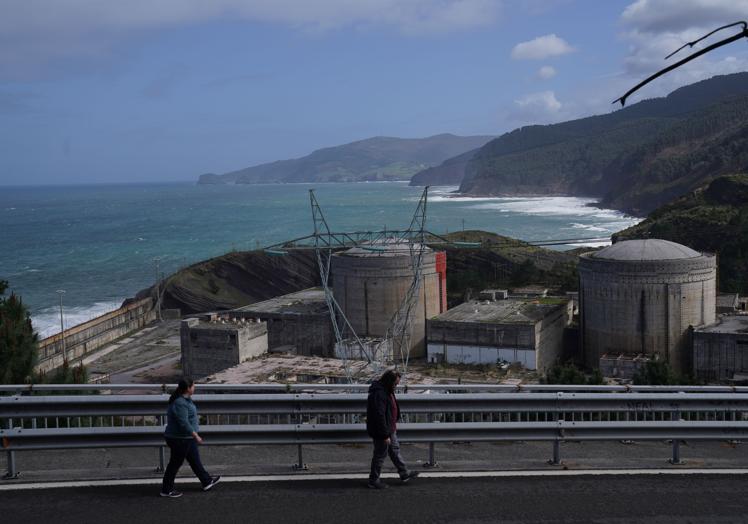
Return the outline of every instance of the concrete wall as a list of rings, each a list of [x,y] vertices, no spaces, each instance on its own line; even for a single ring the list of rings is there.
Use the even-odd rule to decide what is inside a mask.
[[[536,370],[536,354],[535,350],[518,348],[477,346],[428,342],[428,362],[433,363],[446,362],[456,364],[496,364],[501,361],[521,363],[526,369]]]
[[[549,367],[563,358],[565,329],[570,320],[571,299],[567,304],[556,309],[542,319],[534,323],[518,324],[507,324],[480,322],[448,321],[433,319],[427,321],[428,362],[445,361],[451,363],[476,364],[494,364],[498,361],[519,362],[526,368],[546,372]]]
[[[580,320],[582,349],[586,364],[592,368],[596,368],[602,355],[616,353],[658,355],[679,372],[686,372],[691,370],[691,355],[688,337],[689,326],[700,326],[714,322],[716,313],[716,257],[705,255],[697,258],[656,261],[622,261],[581,257],[579,266],[580,282]]]
[[[39,362],[36,367],[36,371],[48,372],[62,366],[63,360],[62,348],[65,347],[68,360],[72,362],[101,347],[146,326],[156,320],[156,312],[154,308],[152,299],[148,298],[136,302],[66,330],[41,341],[39,345]]]
[[[296,354],[308,356],[321,356],[328,357],[333,355],[335,340],[329,314],[317,315],[290,314],[247,311],[237,311],[231,313],[238,318],[254,319],[258,318],[267,323],[268,341],[268,348],[273,349],[282,346],[295,346]]]
[[[698,379],[709,382],[724,382],[732,379],[735,374],[748,374],[748,333],[726,333],[693,331],[694,373]]]
[[[561,307],[553,311],[539,322],[535,324],[536,368],[544,373],[552,366],[563,359],[564,353],[564,335],[566,326],[570,323],[573,308],[573,304],[570,299],[565,307]]]
[[[181,357],[182,368],[185,375],[197,379],[219,372],[267,352],[268,346],[267,326],[264,322],[248,324],[216,324],[201,322],[197,319],[187,319],[182,321],[180,328],[181,348],[182,352]]]

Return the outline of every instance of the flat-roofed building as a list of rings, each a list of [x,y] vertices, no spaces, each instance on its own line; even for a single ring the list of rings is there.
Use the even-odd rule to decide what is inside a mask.
[[[301,291],[277,297],[233,310],[231,314],[237,317],[251,319],[259,319],[267,323],[269,349],[293,346],[297,355],[332,356],[335,340],[329,310],[326,303],[324,290],[320,288],[310,288]]]
[[[748,315],[724,315],[719,317],[717,323],[708,326],[692,329],[694,374],[698,379],[709,382],[721,382],[732,381],[738,375],[748,375]]]
[[[181,349],[181,363],[184,374],[193,378],[201,378],[221,371],[266,353],[268,346],[267,327],[265,322],[249,321],[224,314],[210,314],[195,318],[183,319],[180,327]]]
[[[527,369],[545,371],[562,357],[564,330],[570,320],[572,302],[567,298],[548,297],[533,299],[512,299],[489,301],[472,301],[464,303],[437,316],[427,320],[427,340],[428,362],[442,362],[461,364],[495,364],[500,362],[519,363]]]

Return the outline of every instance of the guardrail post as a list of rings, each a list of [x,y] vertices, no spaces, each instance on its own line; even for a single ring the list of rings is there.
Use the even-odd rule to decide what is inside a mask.
[[[549,465],[561,465],[560,450],[560,440],[553,440],[553,451],[552,458],[548,462]]]
[[[165,447],[161,445],[158,449],[158,454],[159,462],[157,466],[154,471],[156,473],[163,473],[165,470]],[[163,426],[164,423],[162,414],[158,419],[160,425]]]
[[[303,451],[302,444],[297,444],[298,459],[296,463],[291,466],[294,471],[304,471],[308,470],[308,466],[304,463],[303,458]],[[298,402],[295,403],[296,415],[296,422],[298,428],[302,423],[302,419],[301,406]],[[298,394],[296,397],[298,401]],[[288,384],[287,387],[291,387]]]
[[[423,466],[427,468],[434,468],[438,466],[438,463],[435,458],[435,442],[429,442],[429,455],[428,460]],[[428,421],[433,424],[434,418],[433,414],[428,414]]]
[[[304,463],[303,459],[303,455],[302,444],[297,444],[298,452],[298,462],[292,465],[292,469],[296,471],[303,471],[308,470],[308,466]]]
[[[546,462],[550,465],[561,465],[560,450],[560,443],[563,433],[562,425],[564,420],[561,411],[562,392],[556,392],[556,417],[558,428],[558,437],[553,441],[552,458]]]
[[[672,438],[672,456],[669,462],[674,465],[680,465],[685,464],[685,461],[681,460],[680,453],[680,440],[676,438]],[[673,412],[672,416],[672,420],[680,420],[680,410]]]
[[[17,470],[15,456],[15,451],[7,451],[7,473],[3,476],[3,480],[13,480],[18,478],[20,474]],[[12,428],[12,419],[8,419],[7,427],[10,431]]]
[[[159,465],[155,468],[154,472],[157,473],[163,473],[165,469],[165,450],[163,446],[160,446],[158,449]]]

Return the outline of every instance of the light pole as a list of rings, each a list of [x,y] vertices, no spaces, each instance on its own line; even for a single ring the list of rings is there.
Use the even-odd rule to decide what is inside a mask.
[[[64,328],[63,311],[63,304],[62,299],[63,295],[66,291],[63,289],[56,290],[59,296],[60,322],[60,335],[62,344],[62,348],[63,362],[67,364],[66,348]]]
[[[156,277],[156,302],[157,316],[159,321],[163,320],[162,319],[161,306],[161,292],[160,288],[161,286],[160,263],[161,257],[154,257],[153,261],[155,265]]]

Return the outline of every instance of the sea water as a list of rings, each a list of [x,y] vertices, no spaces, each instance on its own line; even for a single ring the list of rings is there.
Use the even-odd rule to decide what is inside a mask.
[[[59,331],[59,290],[63,290],[64,323],[67,328],[118,307],[125,298],[154,283],[158,271],[167,275],[189,264],[235,250],[254,249],[312,233],[313,227],[308,189],[313,188],[331,229],[338,231],[400,229],[407,228],[423,189],[402,183],[222,185],[199,186],[193,183],[0,188],[0,280],[9,280],[11,290],[20,295],[31,311],[33,324],[43,337]],[[616,211],[591,207],[595,199],[570,197],[490,198],[454,197],[455,187],[438,187],[430,189],[427,212],[427,229],[437,234],[463,229],[480,229],[530,241],[577,238],[606,237],[639,221]]]

